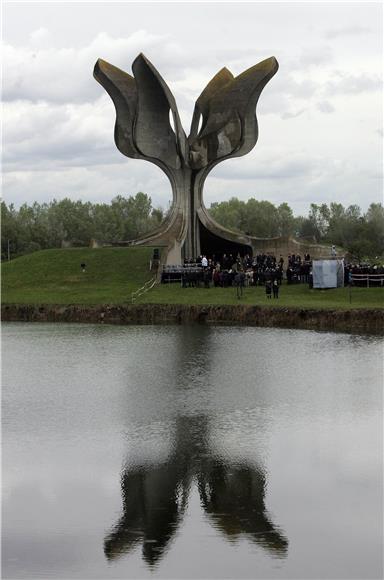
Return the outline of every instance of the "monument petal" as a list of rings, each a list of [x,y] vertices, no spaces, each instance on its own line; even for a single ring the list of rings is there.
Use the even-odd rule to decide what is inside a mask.
[[[169,168],[179,169],[185,161],[187,154],[186,136],[182,127],[174,97],[164,80],[156,69],[144,55],[140,54],[134,61],[132,67],[138,91],[138,104],[134,130],[134,139],[137,146],[144,156],[151,157]],[[175,131],[173,130],[169,118],[170,110],[174,121]]]
[[[120,69],[99,58],[95,65],[93,74],[95,79],[100,83],[110,96],[115,106],[116,113],[115,134],[115,143],[120,152],[129,157],[136,158],[142,157],[134,144],[133,133],[133,126],[136,115],[137,103],[137,92],[136,83],[133,77]]]
[[[201,113],[204,119],[202,129],[193,139],[189,138],[191,149],[196,159],[199,152],[199,161],[195,163],[195,168],[199,169],[210,164],[216,165],[219,160],[226,158],[242,156],[251,151],[257,142],[258,132],[256,113],[256,106],[261,93],[266,84],[278,70],[278,64],[276,58],[272,57],[252,67],[235,78],[225,69],[218,74],[205,89],[196,104],[191,135],[195,135],[196,116]]]

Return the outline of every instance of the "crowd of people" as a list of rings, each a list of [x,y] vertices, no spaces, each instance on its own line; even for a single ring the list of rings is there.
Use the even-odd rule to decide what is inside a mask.
[[[224,253],[219,256],[213,256],[202,255],[194,259],[185,259],[184,264],[177,266],[165,266],[162,275],[162,282],[180,281],[183,287],[234,287],[242,289],[247,286],[264,286],[268,298],[279,298],[279,288],[285,278],[287,285],[302,283],[313,285],[312,268],[312,260],[309,253],[302,256],[295,254],[288,255],[287,264],[281,254],[278,259],[273,253],[260,253],[253,256],[247,254],[243,256]],[[384,272],[384,265],[368,264],[344,263],[344,285],[367,285],[365,275],[369,275],[373,285],[377,283],[383,286]]]
[[[298,255],[288,255],[288,268],[284,269],[284,259],[281,254],[278,260],[275,255],[261,253],[252,257],[248,253],[244,256],[228,254],[224,253],[220,256],[209,257],[202,255],[195,259],[185,259],[183,266],[167,266],[163,271],[162,282],[168,282],[180,280],[183,287],[210,286],[227,288],[233,286],[241,289],[247,286],[265,286],[267,297],[278,298],[281,284],[285,276],[288,284],[303,282],[309,282],[309,278],[311,263],[309,253],[303,259]]]
[[[310,255],[306,254],[302,259],[300,255],[289,254],[287,268],[284,268],[284,259],[281,254],[278,260],[275,255],[270,253],[267,254],[261,253],[251,257],[248,253],[242,258],[239,254],[236,258],[231,254],[223,254],[221,259],[209,258],[205,256],[201,256],[195,261],[186,259],[184,262],[184,267],[190,266],[193,261],[197,267],[206,268],[211,278],[213,285],[225,287],[233,285],[234,280],[237,273],[244,273],[244,283],[248,286],[263,286],[268,282],[274,283],[275,280],[280,287],[285,276],[288,284],[303,282],[308,283],[312,264]]]
[[[344,285],[350,284],[356,286],[367,286],[367,284],[373,286],[378,285],[383,286],[384,276],[384,265],[376,263],[371,264],[367,263],[356,263],[348,262],[344,264]]]

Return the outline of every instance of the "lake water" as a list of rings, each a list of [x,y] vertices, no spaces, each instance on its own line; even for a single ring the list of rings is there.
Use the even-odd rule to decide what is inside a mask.
[[[376,337],[277,329],[189,326],[113,326],[4,323],[2,340],[3,358],[3,578],[118,578],[258,578],[353,579],[382,578],[383,509],[382,376],[383,339]]]

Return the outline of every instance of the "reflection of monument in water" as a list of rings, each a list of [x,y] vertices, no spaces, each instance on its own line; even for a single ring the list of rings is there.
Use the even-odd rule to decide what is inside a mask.
[[[162,558],[183,522],[191,489],[195,484],[199,493],[201,506],[213,526],[230,542],[243,537],[263,548],[272,556],[285,557],[289,544],[283,533],[272,522],[265,505],[267,475],[263,469],[243,459],[238,460],[223,458],[213,449],[210,440],[211,419],[208,411],[188,416],[183,411],[177,415],[171,453],[164,462],[124,467],[121,481],[123,511],[120,519],[105,539],[104,550],[107,558],[112,560],[142,545],[143,559],[152,566]],[[174,387],[185,402],[187,393],[194,390],[197,383],[203,391],[209,382],[210,358],[211,349],[208,341],[212,329],[199,327],[198,332],[192,327],[180,327],[181,334],[174,357],[175,367],[171,380],[178,377]]]
[[[228,540],[234,540],[242,536],[266,549],[272,555],[283,557],[287,551],[288,542],[284,535],[272,523],[265,506],[266,477],[263,471],[245,463],[234,463],[223,461],[211,454],[207,442],[208,421],[203,417],[179,417],[177,424],[174,451],[167,461],[158,465],[125,469],[122,477],[123,515],[106,538],[104,548],[107,558],[111,560],[134,549],[137,545],[142,544],[144,560],[149,564],[155,564],[165,552],[183,519],[191,486],[195,481],[198,488],[202,507],[209,516],[211,522]]]

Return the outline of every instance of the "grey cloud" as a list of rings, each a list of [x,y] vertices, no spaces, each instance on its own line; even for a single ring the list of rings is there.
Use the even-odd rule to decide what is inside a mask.
[[[382,88],[382,80],[376,75],[372,75],[370,76],[366,74],[354,75],[345,74],[338,71],[333,75],[335,80],[328,81],[325,87],[325,94],[357,94],[365,92],[371,92],[380,91]]]
[[[97,58],[101,57],[112,62],[117,66],[124,69],[130,68],[133,59],[142,51],[153,52],[159,56],[159,60],[172,61],[170,53],[177,53],[174,45],[163,35],[154,35],[142,30],[126,38],[113,38],[104,33],[98,34],[90,44],[79,49],[71,48],[52,48],[27,46],[21,47],[15,47],[9,44],[4,45],[4,78],[3,97],[6,101],[21,99],[37,101],[42,100],[54,102],[79,102],[96,99],[101,93],[93,78],[93,68]]]
[[[322,112],[325,113],[333,113],[335,110],[334,106],[328,101],[324,100],[325,101],[318,102],[317,105],[317,109]]]
[[[287,200],[295,212],[303,212],[302,207],[308,207],[311,201],[331,201],[336,198],[346,205],[354,203],[360,205],[382,200],[382,189],[380,180],[368,180],[355,164],[346,165],[342,160],[335,160],[329,157],[317,157],[287,149],[270,150],[261,149],[244,158],[230,160],[218,166],[207,179],[204,191],[204,199],[207,206],[214,201],[222,201],[235,195],[241,199],[247,199],[252,196],[258,199],[269,199],[275,203]],[[31,200],[46,201],[68,197],[92,201],[107,202],[118,194],[130,195],[142,190],[151,196],[154,206],[167,207],[168,200],[172,198],[169,182],[160,169],[149,163],[127,159],[122,158],[120,163],[82,167],[53,167],[31,171],[22,171],[4,174],[5,199],[7,203],[13,202],[17,205]],[[361,191],[368,192],[363,201],[361,198]]]
[[[321,46],[323,47],[310,48],[303,50],[298,62],[301,69],[303,64],[305,68],[306,67],[319,66],[324,64],[329,66],[333,61],[333,52],[329,46]]]
[[[218,63],[230,63],[232,67],[237,67],[240,73],[247,66],[251,66],[256,62],[264,59],[272,55],[275,56],[280,63],[280,69],[279,74],[282,70],[297,71],[304,71],[314,66],[326,65],[329,66],[334,62],[334,52],[329,45],[307,46],[289,52],[278,47],[274,46],[264,47],[263,50],[255,50],[253,46],[248,49],[232,49],[219,50],[216,54]]]
[[[281,118],[284,120],[285,120],[297,117],[304,113],[306,109],[304,108],[297,111],[287,111],[281,114]]]
[[[281,62],[279,73],[260,99],[259,110],[264,114],[277,114],[284,120],[294,118],[302,114],[308,104],[308,100],[321,91],[321,83],[308,78],[302,81],[295,78],[295,71],[303,71],[307,67],[329,63],[333,57],[327,47],[303,51],[295,59],[272,47],[257,50],[240,48],[234,49],[218,48],[207,56],[206,49],[196,47],[193,54],[193,67],[185,64],[190,62],[190,53],[181,45],[176,43],[167,35],[154,35],[142,29],[126,38],[116,38],[101,32],[86,45],[79,48],[49,48],[47,42],[51,31],[44,29],[33,32],[30,47],[5,46],[5,80],[3,93],[5,101],[28,100],[37,103],[42,100],[51,104],[72,103],[79,105],[99,98],[101,90],[92,77],[94,62],[101,57],[128,71],[135,56],[142,50],[151,59],[169,84],[179,106],[184,128],[188,133],[195,101],[214,74],[225,64],[235,75],[274,53]],[[80,140],[75,131],[74,140],[77,144],[72,147],[73,155],[66,151],[65,136],[61,144],[56,143],[53,135],[44,136],[44,144],[40,144],[29,148],[31,159],[47,152],[50,158],[55,157],[66,164],[73,158],[73,164],[91,163],[92,154],[96,164],[104,153],[110,160],[110,153],[102,147],[95,152],[95,144],[86,139]],[[19,153],[26,161],[28,148],[24,142],[24,154],[21,145],[8,149],[5,161]],[[206,79],[195,91],[191,88],[196,70],[202,79]],[[66,123],[57,119],[54,132],[59,135],[61,126]],[[106,106],[111,116],[114,110],[111,102]],[[81,143],[87,151],[80,152],[79,148]]]
[[[97,148],[89,148],[88,143],[84,138],[83,142],[80,141],[69,144],[68,142],[56,143],[54,147],[49,144],[39,144],[32,149],[26,148],[11,149],[9,153],[4,155],[3,164],[4,173],[16,171],[21,167],[27,171],[31,171],[49,169],[59,170],[67,167],[88,167],[92,165],[109,164],[115,163],[118,152],[111,147]]]
[[[306,99],[314,94],[319,88],[319,84],[310,78],[306,78],[305,80],[297,80],[294,75],[292,70],[287,66],[282,66],[279,70],[278,75],[276,75],[276,82],[271,87],[271,91],[278,91],[283,94],[293,97]]]
[[[325,38],[334,39],[343,36],[350,36],[370,34],[373,32],[370,28],[356,25],[354,26],[349,26],[341,28],[331,29],[325,32]]]
[[[308,213],[310,203],[329,203],[337,199],[345,205],[357,204],[365,210],[372,200],[381,201],[380,192],[371,188],[369,197],[362,199],[360,192],[365,183],[358,174],[354,174],[355,182],[352,188],[346,184],[343,178],[329,180],[325,175],[321,178],[312,181],[307,175],[293,179],[280,180],[260,179],[252,183],[241,180],[217,180],[207,181],[205,198],[205,202],[207,206],[216,201],[225,201],[234,196],[246,200],[252,197],[259,200],[268,200],[277,205],[283,202],[288,202],[293,211],[297,215],[304,215]]]
[[[25,170],[46,166],[67,167],[87,166],[102,163],[114,163],[119,155],[113,143],[113,130],[115,115],[113,104],[104,94],[98,98],[99,88],[91,75],[95,55],[93,50],[96,45],[98,55],[115,51],[117,56],[126,58],[127,43],[137,43],[140,38],[149,45],[150,53],[161,41],[162,49],[154,61],[167,79],[167,70],[163,71],[161,62],[173,62],[167,52],[172,49],[172,43],[163,42],[165,38],[152,36],[141,31],[134,39],[113,39],[100,33],[89,47],[80,49],[79,63],[69,66],[68,62],[73,60],[72,49],[42,51],[41,58],[46,59],[46,66],[37,67],[31,71],[27,66],[9,80],[7,94],[9,100],[14,92],[18,99],[6,101],[4,107],[4,134],[7,144],[3,158],[5,171],[15,171],[21,164]],[[297,82],[284,67],[271,90],[267,87],[260,103],[260,114],[277,113],[286,119],[300,115],[304,109],[296,104],[296,100],[305,99],[312,95],[317,89],[315,82]],[[206,85],[203,81],[197,92],[190,89],[188,83],[188,69],[180,69],[177,80],[174,91],[186,131],[189,129],[195,100]],[[205,62],[202,70],[196,65],[202,78],[206,73],[207,83],[223,63],[215,65]],[[24,49],[14,49],[8,46],[11,55],[8,59],[8,66],[24,56]],[[62,65],[53,70],[54,57],[61,54]],[[69,77],[65,81],[56,73],[64,69],[69,71]],[[184,55],[173,46],[177,59],[181,62]],[[243,63],[234,73],[239,73],[248,66]],[[32,82],[32,77],[40,72],[39,82]],[[45,36],[45,30],[37,34]],[[121,64],[109,57],[116,64]],[[20,86],[19,79],[24,79]]]
[[[104,96],[94,103],[86,103],[79,105],[48,104],[43,102],[35,103],[27,101],[18,101],[4,104],[4,139],[8,145],[4,148],[3,159],[5,171],[15,170],[18,166],[27,169],[52,165],[65,166],[69,164],[74,166],[95,164],[108,161],[112,163],[117,151],[113,144],[114,111],[110,107],[108,100]]]
[[[365,209],[373,199],[378,202],[382,200],[382,188],[379,180],[369,182],[357,165],[329,157],[307,156],[291,151],[288,158],[287,152],[281,151],[281,155],[261,155],[245,168],[246,180],[240,165],[233,160],[227,162],[227,166],[223,163],[219,169],[214,171],[212,177],[208,178],[205,190],[205,197],[206,205],[219,200],[226,200],[235,195],[241,199],[247,199],[252,196],[258,199],[267,199],[275,203],[287,201],[295,213],[306,213],[311,202],[324,202],[328,203],[337,199],[345,205],[357,204]],[[362,200],[361,193],[362,189],[370,192]]]
[[[3,98],[7,101],[19,99],[37,101],[42,100],[61,103],[70,102],[82,102],[95,99],[101,93],[92,76],[94,64],[99,56],[130,73],[132,61],[142,51],[155,65],[168,83],[184,80],[188,80],[188,67],[186,63],[191,63],[191,53],[181,45],[175,42],[167,35],[149,33],[145,30],[140,30],[128,37],[120,38],[113,37],[105,33],[99,33],[90,43],[79,48],[70,47],[58,48],[49,47],[44,40],[49,37],[50,31],[40,28],[32,34],[33,38],[42,38],[45,42],[32,42],[26,46],[13,46],[6,42],[4,46],[4,79]],[[193,52],[193,69],[207,75],[207,82],[225,65],[233,69],[234,74],[238,74],[256,62],[272,55],[272,51],[235,49],[229,50],[219,50],[209,53],[208,59],[206,49],[196,46]]]
[[[340,173],[343,169],[342,162],[329,158],[306,154],[291,152],[288,156],[286,151],[281,151],[273,153],[264,151],[255,156],[240,165],[239,160],[229,160],[216,169],[214,173],[215,177],[233,180],[239,179],[256,180],[274,179],[277,180],[302,178],[303,176],[318,177],[322,175],[334,175]]]
[[[90,43],[79,48],[70,47],[54,48],[45,42],[51,32],[40,28],[31,36],[45,41],[20,47],[5,43],[4,48],[4,76],[3,99],[7,101],[18,100],[45,101],[55,103],[79,103],[96,99],[101,93],[92,76],[94,62],[100,57],[129,72],[133,60],[142,50],[155,65],[172,88],[172,83],[184,81],[184,89],[188,84],[188,74],[198,71],[201,76],[206,76],[206,84],[225,65],[236,75],[240,73],[257,62],[274,54],[281,62],[279,76],[284,82],[284,94],[305,98],[311,95],[316,88],[316,83],[308,79],[304,82],[296,81],[291,73],[308,65],[330,62],[330,54],[324,49],[306,51],[295,59],[271,47],[255,50],[252,46],[248,49],[241,48],[219,49],[207,53],[206,48],[197,45],[193,52],[193,67],[185,63],[191,63],[191,54],[181,45],[176,43],[167,35],[154,35],[142,29],[124,38],[116,38],[104,33],[99,33]],[[194,97],[197,99],[205,84]]]
[[[316,94],[321,92],[321,85],[310,79],[303,81],[296,80],[292,74],[284,67],[279,69],[278,73],[271,83],[265,89],[261,97],[257,108],[264,113],[270,113],[279,115],[283,119],[291,118],[302,114],[308,105],[311,98]]]
[[[54,198],[59,199],[66,197],[95,202],[108,202],[118,194],[125,195],[131,195],[143,191],[151,196],[154,206],[166,207],[168,200],[172,198],[171,188],[168,179],[159,168],[152,164],[137,160],[128,160],[120,155],[121,160],[114,163],[99,164],[84,166],[57,166],[53,163],[46,166],[29,166],[29,168],[20,167],[4,174],[3,181],[4,198],[7,203],[13,203],[17,206],[27,201],[49,202]]]

